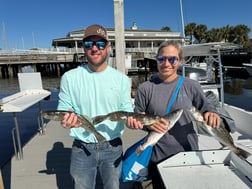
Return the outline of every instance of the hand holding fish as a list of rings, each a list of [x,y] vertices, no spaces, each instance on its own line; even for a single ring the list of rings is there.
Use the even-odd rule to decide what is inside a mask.
[[[220,117],[217,113],[211,112],[207,112],[205,113],[204,114],[204,119],[208,124],[210,126],[214,128],[219,128],[220,124]]]
[[[64,116],[62,121],[61,122],[62,127],[66,128],[79,127],[83,124],[82,123],[78,121],[78,117],[75,113],[70,110],[68,111],[73,113],[66,113]]]
[[[165,133],[167,132],[169,128],[168,129],[169,121],[163,118],[160,119],[160,120],[149,126],[148,127],[149,130],[154,131],[158,133]]]
[[[127,127],[131,129],[143,129],[144,125],[138,120],[132,116],[130,116],[127,118],[126,125]]]
[[[87,131],[94,134],[98,142],[103,142],[107,139],[99,133],[96,129],[92,123],[90,118],[88,116],[84,115],[80,115],[75,113],[70,110],[71,111],[59,110],[50,110],[48,111],[43,111],[41,112],[41,116],[46,119],[48,119],[56,121],[60,121],[63,127],[65,128],[82,127]]]
[[[158,133],[163,133],[167,132],[168,128],[167,126],[169,122],[169,121],[165,119],[160,117],[160,119],[156,120],[157,121],[152,123],[154,124],[146,125],[145,125],[149,130],[154,131]],[[143,129],[144,125],[136,118],[132,116],[127,117],[126,126],[131,129]],[[144,111],[143,113],[142,111],[141,115],[145,115]]]

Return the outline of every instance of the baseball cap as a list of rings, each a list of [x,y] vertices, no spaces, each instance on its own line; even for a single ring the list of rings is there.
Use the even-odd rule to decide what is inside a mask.
[[[98,36],[107,41],[108,41],[107,31],[106,30],[103,26],[96,24],[92,25],[91,25],[86,28],[84,32],[84,36],[83,40],[84,40],[89,37],[92,36]]]

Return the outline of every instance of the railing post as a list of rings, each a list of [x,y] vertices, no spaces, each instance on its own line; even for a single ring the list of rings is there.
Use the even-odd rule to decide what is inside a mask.
[[[15,124],[16,130],[16,136],[18,148],[18,155],[19,159],[23,159],[23,153],[21,143],[20,135],[18,123],[17,119],[16,114],[17,113],[13,112],[13,116]]]

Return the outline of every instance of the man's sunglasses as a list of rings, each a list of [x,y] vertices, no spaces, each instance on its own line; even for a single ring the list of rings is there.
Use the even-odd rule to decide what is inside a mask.
[[[88,41],[83,41],[83,45],[85,49],[91,49],[94,45],[100,50],[104,50],[106,48],[107,42],[105,41],[96,41],[86,40]]]
[[[177,63],[179,59],[178,57],[174,56],[157,56],[156,59],[158,64],[162,64],[163,63],[167,60],[173,65]]]

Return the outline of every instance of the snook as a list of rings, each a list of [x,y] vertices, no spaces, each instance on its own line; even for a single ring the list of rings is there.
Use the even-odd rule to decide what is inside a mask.
[[[158,141],[165,133],[159,133],[155,131],[151,131],[145,138],[146,138],[143,144],[139,146],[136,150],[136,153],[139,157],[143,151],[149,146],[154,146]],[[183,112],[183,109],[180,109],[173,111],[168,114],[167,115],[162,118],[164,118],[169,122],[168,127],[168,131],[172,128],[179,119],[181,116]]]
[[[99,143],[104,142],[106,140],[104,136],[103,136],[96,130],[94,126],[91,122],[87,116],[75,114],[78,116],[78,122],[82,123],[81,127],[82,127],[86,130],[94,134],[96,138]],[[61,110],[53,110],[51,111],[45,111],[41,112],[41,116],[46,119],[48,119],[56,121],[62,121],[63,118],[66,113],[70,113],[72,112]]]
[[[220,128],[214,128],[208,125],[206,121],[204,121],[204,119],[201,113],[194,107],[193,106],[190,110],[190,111],[195,119],[198,123],[194,124],[195,130],[200,134],[213,137],[217,140],[223,145],[227,147],[236,154],[245,158],[245,159],[251,155],[250,153],[234,145],[234,142],[232,137],[225,127],[225,126],[222,120],[219,127]]]

